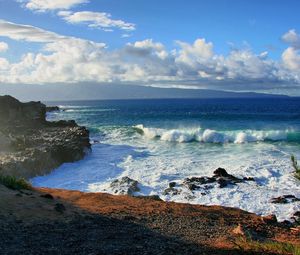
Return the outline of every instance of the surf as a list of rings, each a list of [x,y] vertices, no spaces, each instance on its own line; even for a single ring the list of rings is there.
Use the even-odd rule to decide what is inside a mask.
[[[296,142],[300,142],[300,132],[293,131],[289,130],[246,130],[224,131],[219,131],[211,129],[202,129],[201,127],[195,128],[169,129],[157,128],[149,127],[145,127],[141,124],[133,126],[133,129],[139,134],[144,136],[149,139],[158,139],[163,141],[183,143],[193,142],[210,143],[220,143],[218,144],[230,143],[241,144],[253,142],[278,141]]]

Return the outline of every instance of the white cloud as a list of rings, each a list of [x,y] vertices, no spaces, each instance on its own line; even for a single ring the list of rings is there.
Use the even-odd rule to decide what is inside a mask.
[[[103,12],[79,11],[81,12],[61,11],[57,13],[60,16],[66,21],[69,23],[74,24],[78,24],[83,23],[88,25],[88,27],[94,28],[98,28],[102,29],[106,31],[111,31],[113,27],[114,28],[117,28],[122,30],[131,31],[135,30],[135,24],[131,23],[128,23],[122,20],[118,20],[114,19],[111,18],[111,14]]]
[[[35,11],[42,12],[60,9],[70,9],[70,8],[80,4],[88,3],[90,1],[88,0],[22,0],[18,2],[20,2],[24,3],[25,8]]]
[[[4,52],[8,50],[9,47],[7,43],[3,42],[0,42],[0,52]]]
[[[300,58],[299,51],[292,47],[288,47],[283,53],[282,56],[283,62],[287,68],[293,71],[298,71],[300,74]]]
[[[296,76],[300,81],[300,36],[293,28],[292,30],[290,30],[282,36],[283,41],[289,44],[290,45],[282,54],[282,59],[284,67],[290,72],[290,75]]]
[[[226,56],[216,54],[213,50],[213,43],[200,38],[191,43],[177,41],[177,48],[173,50],[167,50],[163,44],[149,39],[129,43],[120,49],[109,50],[104,44],[72,37],[67,37],[35,27],[15,24],[2,21],[0,25],[0,36],[5,36],[17,40],[24,40],[34,42],[41,42],[45,45],[39,53],[26,53],[19,62],[11,63],[6,59],[0,57],[0,82],[7,83],[55,83],[59,82],[68,83],[87,82],[110,83],[134,83],[139,85],[168,87],[173,86],[181,87],[221,89],[232,90],[257,90],[278,89],[289,86],[300,88],[300,57],[297,49],[290,47],[285,50],[282,55],[282,61],[268,59],[267,52],[256,54],[249,49],[233,50]]]
[[[65,36],[62,36],[52,32],[41,29],[40,28],[28,25],[18,24],[10,22],[4,20],[0,20],[0,36],[8,37],[9,38],[15,40],[22,40],[32,42],[49,42],[66,38]]]
[[[152,54],[156,56],[161,59],[165,59],[168,57],[168,53],[167,53],[163,44],[155,42],[154,43],[152,39],[145,39],[147,40],[139,41],[138,41],[132,44],[130,43],[127,44],[126,49],[128,51],[132,53],[130,54],[136,55],[136,54],[140,56],[148,56]]]
[[[287,43],[291,45],[293,47],[299,49],[300,47],[300,35],[296,33],[297,32],[293,29],[290,30],[282,36],[282,40]]]
[[[177,44],[182,48],[179,52],[179,56],[178,56],[177,60],[188,65],[194,66],[194,65],[198,63],[205,62],[213,56],[213,46],[212,42],[206,43],[205,39],[198,39],[191,45],[187,43],[179,41],[177,41]]]

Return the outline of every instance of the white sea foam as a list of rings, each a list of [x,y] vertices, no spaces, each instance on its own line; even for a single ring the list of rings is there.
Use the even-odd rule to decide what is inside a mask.
[[[68,112],[73,112],[82,113],[86,113],[93,112],[91,113],[103,112],[108,112],[117,110],[115,109],[107,109],[109,108],[100,109],[98,108],[96,109],[85,107],[83,109],[77,108],[73,109],[69,109],[67,108],[63,111]]]
[[[156,138],[164,141],[184,143],[185,142],[194,142],[196,141],[206,143],[236,143],[238,144],[252,142],[264,141],[268,140],[273,141],[280,141],[287,140],[288,134],[292,131],[286,130],[271,130],[267,131],[257,130],[233,131],[219,131],[208,129],[203,130],[199,128],[172,129],[170,130],[158,128],[149,128],[142,125],[137,125],[133,127],[136,129],[146,137],[152,139]]]
[[[294,154],[300,158],[299,149],[299,144],[288,144],[284,142],[295,139],[299,141],[300,134],[291,129],[277,130],[221,130],[210,124],[211,129],[192,126],[174,125],[179,128],[160,128],[140,125],[134,126],[135,133],[131,127],[123,126],[104,126],[99,124],[99,126],[93,126],[95,132],[101,132],[101,137],[92,137],[102,142],[93,144],[93,152],[84,159],[78,162],[65,164],[48,175],[32,179],[33,185],[96,192],[111,192],[110,185],[112,180],[125,176],[139,181],[141,190],[138,195],[158,195],[163,199],[167,201],[186,202],[195,204],[218,205],[237,207],[245,210],[263,215],[276,214],[279,220],[290,219],[295,211],[300,211],[300,203],[278,204],[270,203],[271,198],[290,194],[300,197],[299,181],[294,178],[289,155]],[[181,186],[183,192],[176,196],[164,195],[163,191],[168,187],[169,182],[174,181],[180,184],[184,178],[195,176],[211,176],[217,167],[224,167],[229,173],[239,177],[250,176],[255,178],[256,182],[249,182],[227,187],[220,189],[217,185],[210,189],[205,196],[201,195],[202,190],[192,192]],[[68,119],[69,115],[81,114],[93,110],[90,106],[70,106],[60,107],[66,111],[50,114],[48,118],[56,120],[62,115]]]
[[[93,192],[109,192],[113,193],[109,186],[112,180],[126,176],[136,180],[140,183],[141,191],[135,195],[158,195],[166,201],[186,202],[194,204],[219,205],[239,208],[262,215],[275,214],[279,220],[290,219],[295,212],[300,210],[300,202],[285,204],[273,204],[269,201],[275,197],[291,194],[300,197],[299,183],[294,177],[289,157],[290,154],[296,152],[296,156],[300,157],[297,153],[297,145],[285,146],[269,143],[248,143],[242,146],[234,143],[223,143],[225,138],[211,130],[202,132],[198,129],[189,129],[189,132],[166,131],[161,129],[147,129],[149,137],[160,137],[160,139],[149,139],[137,134],[131,139],[123,137],[123,129],[109,130],[109,135],[105,136],[106,142],[93,145],[93,152],[83,160],[79,162],[65,164],[48,175],[32,179],[33,185],[59,188],[74,189]],[[180,184],[186,177],[199,176],[211,176],[217,167],[224,167],[229,173],[239,177],[249,176],[254,177],[256,181],[239,184],[220,189],[217,185],[210,189],[205,196],[201,195],[202,190],[192,192],[182,186],[182,193],[176,196],[163,195],[163,191],[168,187],[169,182],[174,181]],[[199,134],[199,141],[203,139],[204,132],[206,143],[169,143],[162,139],[179,141],[184,140],[186,141]],[[240,142],[249,141],[248,133],[240,133],[234,138]],[[258,137],[262,133],[253,131],[251,135]],[[224,144],[217,147],[214,143],[220,141]]]

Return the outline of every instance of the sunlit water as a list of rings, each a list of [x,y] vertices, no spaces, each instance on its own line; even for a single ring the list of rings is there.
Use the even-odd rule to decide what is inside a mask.
[[[300,99],[242,99],[138,100],[62,102],[58,103],[64,111],[49,113],[49,120],[66,119],[75,119],[78,124],[87,126],[91,133],[91,138],[100,142],[93,145],[91,154],[79,162],[64,164],[47,176],[37,177],[32,180],[33,185],[98,192],[102,191],[110,192],[109,185],[116,178],[127,176],[140,182],[141,191],[140,195],[158,195],[165,200],[202,204],[214,204],[237,207],[263,215],[275,213],[280,220],[289,219],[295,211],[300,210],[300,203],[280,204],[269,203],[272,197],[291,194],[300,197],[300,182],[294,178],[289,155],[294,154],[300,158]],[[255,178],[256,182],[249,182],[223,188],[216,186],[203,196],[200,189],[192,194],[187,190],[176,196],[163,196],[163,192],[171,181],[181,182],[184,178],[194,176],[212,176],[214,170],[219,167],[224,167],[229,173],[239,177],[250,176]]]

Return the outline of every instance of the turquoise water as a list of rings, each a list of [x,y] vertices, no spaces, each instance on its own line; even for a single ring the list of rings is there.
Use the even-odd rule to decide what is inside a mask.
[[[59,102],[54,103],[61,106],[62,111],[48,114],[49,120],[66,119],[73,119],[89,128],[92,140],[97,141],[93,146],[93,152],[82,161],[64,165],[49,175],[33,179],[34,185],[43,186],[76,189],[84,191],[101,191],[110,192],[109,185],[112,180],[124,176],[128,176],[139,181],[142,195],[159,194],[164,200],[204,204],[218,204],[236,207],[262,214],[276,213],[279,218],[284,219],[290,217],[294,211],[300,209],[299,203],[283,205],[270,204],[269,201],[272,197],[285,194],[292,194],[300,196],[299,183],[295,180],[289,157],[292,153],[300,158],[300,98],[286,98],[284,99],[220,99],[128,100]],[[242,184],[224,189],[215,188],[205,197],[195,192],[191,195],[188,190],[177,196],[169,197],[162,194],[170,181],[181,182],[185,177],[209,175],[218,167],[223,167],[236,176],[253,176],[257,181],[253,184]]]

